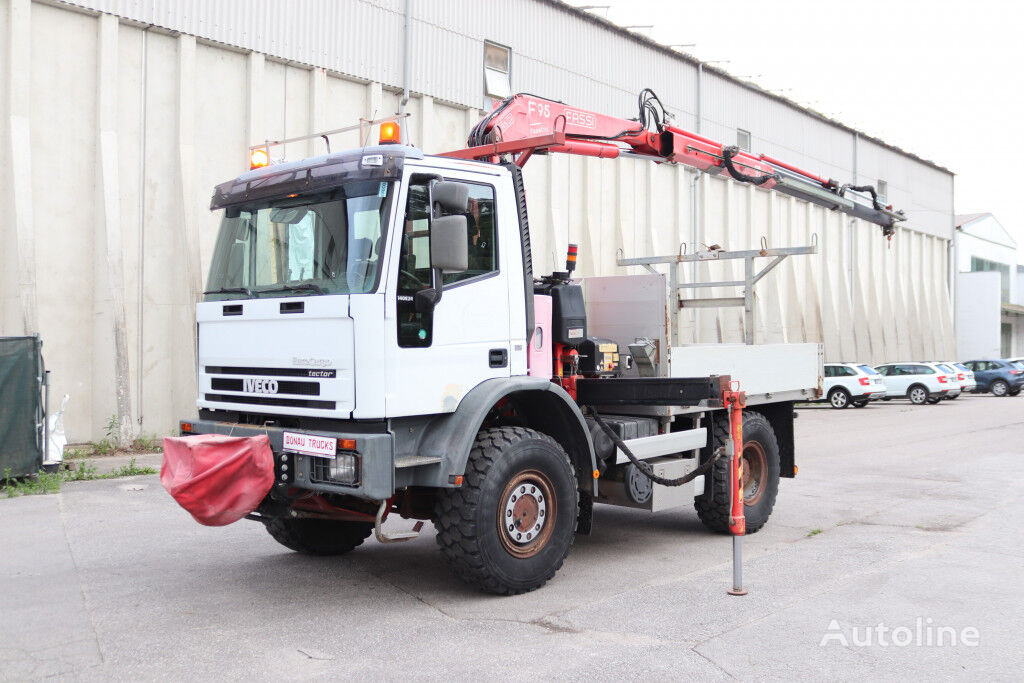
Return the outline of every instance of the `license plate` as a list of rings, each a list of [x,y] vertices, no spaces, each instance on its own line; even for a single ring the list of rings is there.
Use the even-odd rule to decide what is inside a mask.
[[[285,431],[283,435],[283,450],[307,455],[330,458],[334,458],[337,451],[337,438],[327,437]]]

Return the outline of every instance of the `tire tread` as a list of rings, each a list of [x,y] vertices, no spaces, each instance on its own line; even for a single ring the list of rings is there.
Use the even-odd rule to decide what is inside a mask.
[[[475,520],[488,473],[504,452],[520,441],[536,439],[547,442],[561,454],[560,464],[564,465],[567,475],[575,481],[573,466],[563,448],[551,437],[535,430],[521,427],[500,427],[481,429],[472,447],[461,487],[442,491],[438,498],[435,511],[436,542],[453,573],[465,582],[477,585],[487,592],[506,595],[513,595],[535,590],[551,579],[562,565],[572,545],[575,534],[575,521],[566,552],[546,574],[527,584],[511,585],[490,571],[480,551],[478,541],[480,533]],[[578,511],[578,490],[575,500],[565,502],[565,510]]]

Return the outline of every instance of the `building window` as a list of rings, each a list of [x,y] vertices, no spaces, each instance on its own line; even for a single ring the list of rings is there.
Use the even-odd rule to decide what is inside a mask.
[[[883,205],[888,203],[888,188],[887,181],[880,179],[877,182],[877,191],[878,201]]]
[[[503,99],[511,95],[510,70],[510,48],[489,42],[484,42],[484,88],[486,96]]]
[[[748,152],[751,150],[751,134],[749,131],[742,129],[737,129],[737,146],[740,150]]]
[[[1000,273],[1001,283],[1001,298],[1003,302],[1008,302],[1010,293],[1010,265],[995,262],[975,256],[971,257],[971,272],[995,271]]]

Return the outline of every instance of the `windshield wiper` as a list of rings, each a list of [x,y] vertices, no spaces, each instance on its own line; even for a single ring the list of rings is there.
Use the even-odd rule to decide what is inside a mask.
[[[312,291],[319,295],[325,294],[325,292],[322,288],[315,284],[309,283],[302,283],[304,284],[288,285],[274,289],[259,290],[262,294],[271,293],[295,292],[304,291]]]
[[[253,299],[258,298],[256,294],[250,289],[246,287],[229,287],[225,288],[221,288],[216,290],[203,291],[203,295],[218,294],[244,294]]]

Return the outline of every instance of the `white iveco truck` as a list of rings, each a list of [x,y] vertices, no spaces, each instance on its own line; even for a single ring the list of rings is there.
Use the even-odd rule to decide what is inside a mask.
[[[760,277],[751,267],[754,258],[813,252],[813,247],[628,260],[623,265],[668,263],[670,273],[573,279],[574,246],[566,270],[534,279],[521,165],[532,153],[564,152],[614,157],[604,148],[642,150],[635,139],[661,136],[655,161],[695,163],[668,148],[680,132],[655,120],[626,121],[635,137],[572,132],[579,113],[517,138],[494,116],[512,108],[535,115],[536,98],[515,97],[488,118],[490,136],[475,130],[468,149],[434,157],[402,144],[384,144],[256,168],[215,188],[211,208],[224,213],[203,302],[198,304],[198,418],[182,422],[183,434],[269,435],[276,484],[251,513],[279,543],[299,552],[334,554],[351,551],[373,532],[383,542],[408,539],[420,530],[397,533],[381,527],[388,515],[434,522],[441,551],[458,576],[491,592],[517,593],[537,588],[553,576],[569,552],[575,533],[589,533],[595,502],[659,511],[691,503],[709,530],[726,532],[730,524],[729,459],[716,457],[729,436],[724,402],[731,377],[747,393],[742,429],[742,484],[747,533],[767,523],[782,477],[794,477],[793,402],[820,396],[822,357],[818,344],[680,346],[675,341],[679,291],[676,263],[699,258],[746,258],[746,296]],[[736,180],[822,197],[842,211],[845,202],[867,209],[836,188],[801,186],[795,173],[741,159],[731,148],[716,147],[702,171],[728,170]]]

